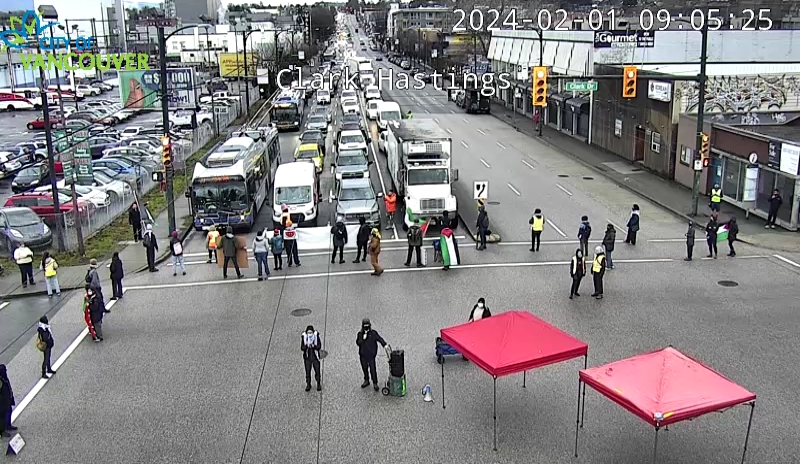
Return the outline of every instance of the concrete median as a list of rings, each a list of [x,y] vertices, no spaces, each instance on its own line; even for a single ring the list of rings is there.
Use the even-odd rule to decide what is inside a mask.
[[[473,199],[470,189],[462,183],[457,182],[452,184],[453,192],[457,199],[458,205],[458,212],[459,218],[465,230],[474,241],[478,242],[477,226],[476,228],[478,214],[477,201]],[[491,230],[491,223],[490,225],[490,233],[487,237],[487,243],[497,243],[501,242],[501,237],[499,233]],[[487,210],[491,216],[491,211],[487,205]]]

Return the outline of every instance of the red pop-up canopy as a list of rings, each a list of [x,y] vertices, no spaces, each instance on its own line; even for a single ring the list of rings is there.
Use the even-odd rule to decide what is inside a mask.
[[[654,448],[654,461],[657,453],[657,432],[661,427],[748,402],[754,407],[756,395],[729,380],[719,373],[671,347],[643,354],[604,365],[580,371],[578,380],[591,387],[656,428],[656,442]],[[577,430],[576,426],[576,455],[577,457]],[[749,437],[750,425],[746,436]]]
[[[496,378],[503,376],[513,374],[583,356],[586,367],[588,352],[588,345],[526,311],[510,311],[476,321],[440,330],[441,338],[464,356],[492,376],[494,380],[494,403],[495,407],[494,422],[494,447],[496,451]],[[444,409],[444,363],[442,363],[442,403]]]

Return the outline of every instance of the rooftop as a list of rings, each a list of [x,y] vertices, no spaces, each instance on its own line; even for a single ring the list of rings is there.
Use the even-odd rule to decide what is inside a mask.
[[[753,126],[749,125],[745,126],[730,126],[743,131],[755,133],[764,136],[781,141],[800,145],[800,121],[796,121],[785,125],[771,125]]]

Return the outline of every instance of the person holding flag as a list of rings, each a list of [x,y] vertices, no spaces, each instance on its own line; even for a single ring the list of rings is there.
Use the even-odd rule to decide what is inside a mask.
[[[738,225],[734,216],[730,220],[718,229],[717,238],[717,242],[722,242],[727,240],[729,248],[729,257],[735,257],[736,255],[733,243],[736,239],[739,232]]]
[[[386,230],[391,230],[394,223],[394,217],[396,210],[397,197],[395,192],[391,189],[388,194],[384,196],[384,199],[387,217],[387,223]]]
[[[444,265],[443,270],[448,271],[451,266],[458,265],[460,264],[460,257],[457,240],[451,229],[445,227],[441,232],[439,242],[443,265]]]

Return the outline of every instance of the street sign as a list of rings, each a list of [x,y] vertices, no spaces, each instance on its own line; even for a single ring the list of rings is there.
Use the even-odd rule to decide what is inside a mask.
[[[703,160],[694,160],[694,170],[697,171],[701,171],[703,170],[702,161]]]
[[[474,181],[473,196],[474,200],[478,200],[482,199],[486,200],[488,197],[488,181]]]
[[[92,160],[89,149],[75,149],[74,160],[76,179],[78,185],[90,185],[93,183]]]
[[[758,160],[758,154],[754,152],[749,155],[749,160],[750,164],[757,164]]]
[[[598,90],[598,83],[595,81],[572,81],[570,82],[566,82],[566,86],[565,90],[568,92],[593,92]]]

